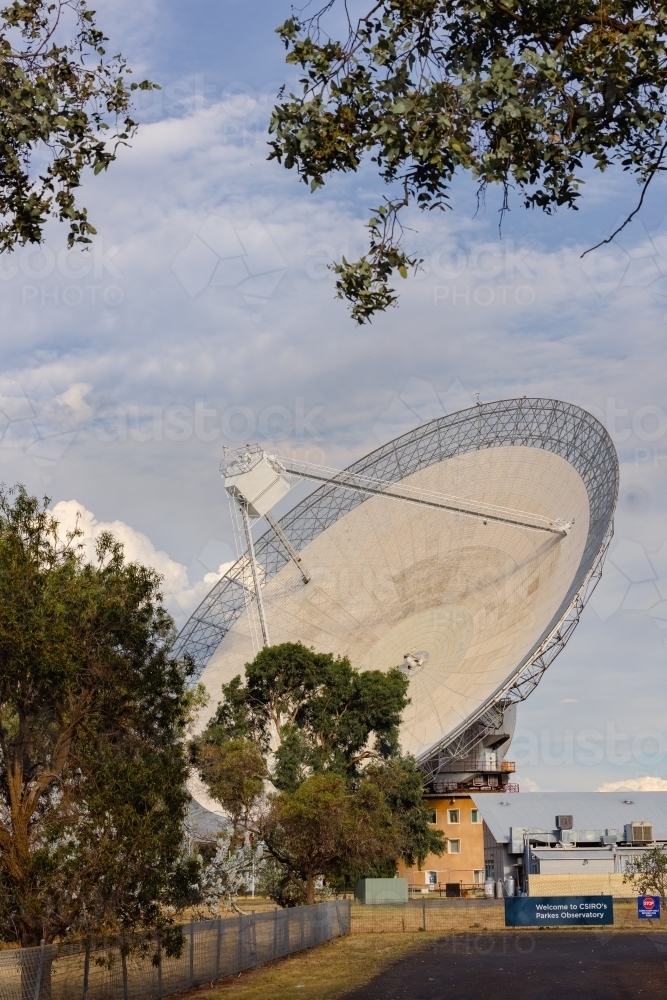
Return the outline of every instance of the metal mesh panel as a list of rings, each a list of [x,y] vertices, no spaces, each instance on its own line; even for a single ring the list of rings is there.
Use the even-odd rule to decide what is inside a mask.
[[[235,918],[193,922],[183,926],[184,946],[179,957],[169,958],[159,953],[155,940],[143,948],[133,948],[124,958],[118,938],[109,939],[104,946],[87,951],[84,942],[73,942],[39,948],[21,949],[0,952],[0,1000],[154,1000],[224,978],[350,933],[350,901],[339,900],[321,904],[240,916]]]

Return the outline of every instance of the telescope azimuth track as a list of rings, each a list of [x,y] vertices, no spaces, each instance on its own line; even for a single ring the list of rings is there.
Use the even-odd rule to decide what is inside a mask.
[[[243,670],[243,664],[254,656],[253,594],[262,594],[260,604],[272,643],[299,640],[317,649],[347,656],[358,669],[386,669],[401,665],[408,671],[410,704],[401,729],[403,749],[414,754],[427,771],[434,772],[448,759],[465,757],[485,734],[498,729],[509,707],[528,696],[571,635],[599,576],[611,536],[618,489],[618,461],[612,440],[596,418],[574,405],[548,399],[515,399],[483,404],[431,421],[373,451],[340,473],[284,462],[288,475],[326,480],[276,523],[269,512],[267,529],[216,584],[181,630],[176,652],[189,654],[211,695],[213,712],[222,684]]]

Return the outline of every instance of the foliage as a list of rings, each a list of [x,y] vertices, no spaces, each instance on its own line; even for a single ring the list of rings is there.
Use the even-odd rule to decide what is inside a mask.
[[[95,230],[75,195],[85,168],[90,166],[97,175],[115,159],[118,146],[126,145],[138,127],[130,115],[132,91],[152,89],[154,85],[146,80],[128,83],[126,77],[132,72],[121,55],[106,59],[104,44],[107,40],[95,23],[95,15],[84,0],[16,0],[0,10],[0,253],[18,244],[42,242],[44,226],[49,214],[69,223],[68,244],[88,243]]]
[[[286,868],[267,853],[265,857],[257,887],[258,893],[271,899],[283,908],[293,907],[299,905],[303,902],[303,893],[300,887],[293,882]]]
[[[220,802],[231,818],[234,828],[238,828],[241,821],[248,821],[250,808],[263,791],[266,774],[266,764],[260,747],[249,739],[235,739],[216,741],[209,738],[201,740],[197,745],[196,758],[201,776],[215,799]]]
[[[29,945],[77,930],[87,933],[162,924],[164,907],[187,898],[196,880],[196,864],[181,855],[182,826],[188,799],[184,784],[187,774],[184,734],[189,706],[184,668],[171,654],[174,626],[161,602],[159,577],[151,570],[124,560],[122,548],[108,533],[100,537],[96,564],[84,564],[74,533],[63,541],[47,508],[20,488],[0,492],[0,937]]]
[[[398,188],[374,213],[370,223],[370,250],[358,262],[336,264],[338,296],[351,302],[353,317],[361,324],[396,301],[388,282],[394,272],[404,277],[419,262],[401,249],[399,211],[414,200],[422,210],[448,207],[450,185],[457,171],[470,172],[482,200],[489,184],[501,185],[504,211],[512,188],[519,192],[525,206],[552,213],[560,206],[577,208],[584,160],[602,172],[616,162],[645,186],[662,166],[665,144],[667,8],[657,0],[381,0],[349,27],[348,37],[339,41],[327,35],[322,17],[335,5],[333,0],[308,21],[292,16],[278,30],[287,50],[287,62],[302,69],[301,94],[291,94],[273,109],[271,156],[293,169],[315,190],[333,173],[356,171],[369,152],[382,180]]]
[[[339,875],[350,870],[361,870],[382,860],[393,861],[401,854],[401,844],[391,810],[377,785],[363,780],[356,790],[351,792],[340,774],[313,774],[292,791],[284,791],[274,798],[260,825],[261,835],[271,855],[282,865],[305,903],[314,903],[317,877],[323,875]]]
[[[400,670],[359,672],[353,669],[347,658],[311,651],[299,643],[283,643],[260,651],[252,663],[246,664],[245,687],[239,676],[222,688],[223,699],[205,733],[197,744],[200,753],[231,740],[244,739],[252,741],[266,753],[274,736],[277,742],[271,779],[279,789],[295,789],[308,774],[332,770],[352,777],[358,775],[360,766],[367,760],[386,760],[398,751],[398,730],[402,711],[406,705],[407,680]]]
[[[192,758],[213,797],[229,812],[234,824],[261,837],[272,860],[266,873],[268,892],[283,905],[314,900],[318,879],[345,877],[352,880],[371,871],[394,875],[397,858],[403,856],[409,863],[422,862],[429,852],[442,853],[445,838],[428,824],[428,813],[422,805],[423,777],[410,758],[401,758],[398,734],[401,714],[407,703],[407,678],[398,670],[357,672],[347,658],[314,652],[297,642],[265,648],[245,668],[245,684],[239,676],[222,687],[223,699],[205,730],[192,744]],[[262,777],[271,782],[278,794],[264,795]]]
[[[220,901],[238,913],[242,912],[234,900],[242,887],[247,886],[248,882],[261,876],[264,863],[262,844],[255,845],[248,834],[240,843],[235,842],[233,832],[227,831],[219,838],[213,858],[202,870],[199,886],[202,902],[217,916],[221,914]]]
[[[392,811],[400,839],[402,856],[408,866],[421,865],[430,853],[441,855],[445,846],[443,834],[431,825],[432,809],[425,804],[423,796],[424,784],[422,773],[416,769],[412,758],[396,757],[382,765],[372,765],[367,772],[367,778],[378,787]]]
[[[654,894],[660,896],[663,902],[667,901],[667,853],[660,847],[655,847],[629,859],[623,881],[632,884],[640,895]]]

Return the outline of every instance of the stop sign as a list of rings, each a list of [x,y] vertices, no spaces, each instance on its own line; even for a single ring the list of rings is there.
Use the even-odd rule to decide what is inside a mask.
[[[661,915],[661,898],[658,896],[641,896],[637,897],[638,909],[638,919],[659,919]]]

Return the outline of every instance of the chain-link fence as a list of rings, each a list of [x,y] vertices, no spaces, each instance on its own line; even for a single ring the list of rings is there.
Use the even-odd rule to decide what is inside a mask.
[[[504,901],[499,899],[423,899],[397,904],[354,904],[352,908],[351,921],[353,933],[412,933],[422,931],[462,932],[471,929],[504,929]]]
[[[441,932],[445,935],[463,933],[505,930],[505,908],[503,899],[425,899],[397,904],[353,904],[351,915],[351,929],[353,934],[376,933],[394,933]],[[657,930],[661,921],[638,920],[636,899],[614,899],[614,925],[608,930]]]
[[[639,893],[636,886],[629,881],[625,882],[623,873],[593,872],[589,874],[585,871],[577,873],[563,874],[556,873],[532,874],[528,875],[528,895],[533,896],[594,895],[610,895],[616,898],[636,898]]]
[[[179,957],[167,957],[155,939],[141,947],[139,938],[129,942],[129,952],[118,938],[111,938],[95,948],[80,941],[0,952],[0,1000],[154,1000],[229,976],[350,933],[350,901],[339,900],[313,905],[240,916],[236,918],[192,922],[183,926],[184,944]]]

